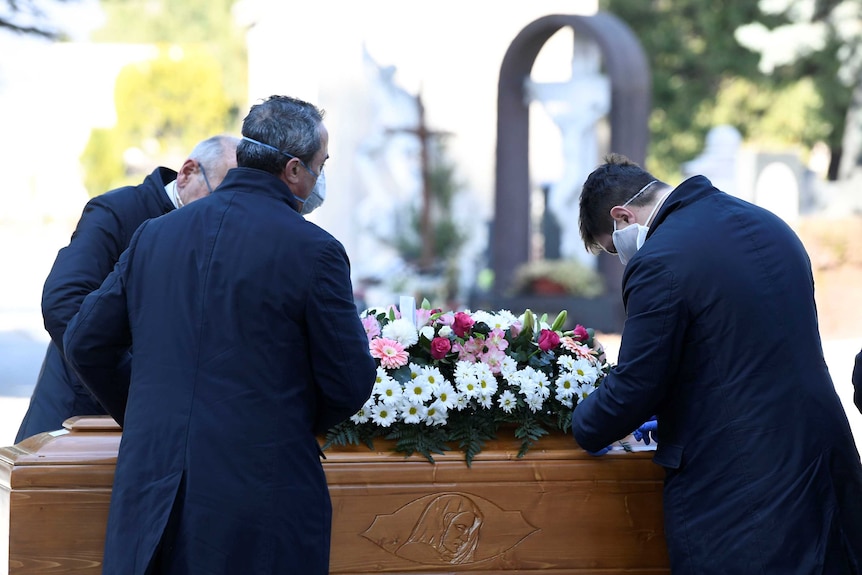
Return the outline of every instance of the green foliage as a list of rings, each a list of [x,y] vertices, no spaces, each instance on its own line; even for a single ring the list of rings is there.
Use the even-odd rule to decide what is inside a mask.
[[[734,0],[722,3],[720,9],[706,0],[600,0],[600,7],[618,16],[631,28],[642,44],[651,68],[653,87],[653,110],[649,119],[650,143],[646,165],[657,177],[671,181],[679,178],[679,167],[702,152],[705,136],[710,127],[723,123],[735,126],[747,140],[774,146],[810,145],[823,138],[832,146],[840,142],[849,96],[848,90],[838,86],[836,48],[834,44],[794,65],[767,76],[758,69],[760,55],[739,44],[733,33],[741,26],[757,21],[771,27],[787,22],[786,16],[762,14],[756,1]]]
[[[439,142],[435,145],[428,143],[432,148],[432,160],[428,175],[430,204],[427,208],[431,216],[431,240],[433,244],[433,252],[437,266],[443,268],[456,257],[465,238],[465,234],[457,226],[452,215],[452,203],[455,195],[460,188],[455,175],[455,166],[448,160],[444,146]],[[394,241],[396,249],[406,261],[414,264],[420,261],[423,246],[422,229],[422,205],[410,210],[410,224]]]
[[[102,6],[108,16],[106,25],[92,35],[95,41],[157,44],[159,53],[154,59],[129,65],[120,72],[115,87],[116,125],[109,130],[94,130],[81,159],[85,172],[85,184],[91,197],[118,186],[139,182],[143,174],[160,165],[176,168],[198,141],[216,134],[235,131],[241,109],[245,109],[246,91],[246,55],[242,33],[233,22],[231,11],[233,0],[184,0],[169,3],[165,0],[103,0]],[[127,166],[123,156],[131,149],[141,150],[147,166]]]
[[[615,14],[631,28],[642,44],[651,68],[653,85],[653,111],[649,123],[651,137],[646,166],[659,178],[672,180],[677,178],[680,164],[696,156],[702,149],[706,132],[713,126],[711,114],[702,112],[715,98],[723,79],[736,76],[757,77],[758,56],[737,44],[732,31],[758,16],[757,3],[746,0],[731,0],[722,4],[721,10],[702,0],[653,0],[647,1],[615,0],[600,0],[600,7]]]
[[[85,174],[84,181],[88,193],[92,197],[115,187],[135,183],[125,170],[121,151],[126,148],[125,142],[119,142],[119,135],[115,130],[101,129],[94,129],[91,133],[89,140],[81,157],[82,166]]]

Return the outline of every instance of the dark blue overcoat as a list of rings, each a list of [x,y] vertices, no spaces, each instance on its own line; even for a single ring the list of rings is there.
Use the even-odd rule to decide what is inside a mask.
[[[86,298],[65,336],[67,359],[86,385],[112,410],[122,409],[122,386],[116,386],[116,366],[126,346],[133,345],[131,379],[108,523],[104,575],[143,575],[154,560],[157,574],[325,574],[328,570],[331,504],[315,436],[358,411],[370,394],[377,373],[352,296],[348,259],[340,242],[291,208],[289,188],[276,177],[258,170],[236,167],[210,196],[141,226],[115,269],[99,289]]]
[[[664,496],[665,528],[674,575],[849,574],[862,570],[862,467],[846,416],[828,373],[820,342],[809,258],[798,238],[786,224],[772,213],[715,189],[705,177],[687,179],[671,193],[657,215],[645,243],[624,269],[623,294],[627,314],[617,364],[600,387],[574,410],[573,431],[578,444],[594,452],[625,436],[655,413],[658,419],[658,446],[654,461],[666,469]]]
[[[175,208],[165,190],[165,186],[176,179],[177,172],[161,166],[147,176],[140,185],[122,187],[93,198],[86,205],[68,245],[59,251],[44,285],[42,297],[42,313],[45,326],[51,338],[29,405],[16,437],[16,443],[38,433],[60,429],[67,418],[77,415],[100,415],[106,412],[67,367],[62,352],[63,338],[68,322],[78,310],[86,295],[98,288],[116,264],[122,252],[127,248],[136,229],[145,220],[171,212]]]

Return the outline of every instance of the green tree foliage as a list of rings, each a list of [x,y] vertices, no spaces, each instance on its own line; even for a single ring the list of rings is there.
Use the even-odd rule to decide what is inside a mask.
[[[129,65],[120,72],[115,87],[116,126],[108,130],[94,130],[81,159],[85,169],[85,184],[92,197],[120,185],[136,183],[158,164],[176,168],[198,141],[218,133],[237,131],[240,110],[244,109],[247,91],[246,56],[242,35],[233,22],[231,14],[232,0],[173,0],[102,0],[103,8],[108,15],[107,24],[93,35],[96,41],[154,44],[159,48],[154,59]],[[144,165],[137,166],[129,161],[131,151],[145,157]]]
[[[778,26],[787,21],[786,14],[763,14],[757,1],[729,0],[718,5],[706,0],[600,0],[601,7],[622,19],[637,35],[647,55],[653,79],[653,109],[649,122],[651,139],[646,166],[660,178],[678,180],[680,166],[702,152],[706,133],[713,126],[723,123],[735,126],[746,140],[772,147],[807,146],[825,138],[832,141],[835,118],[843,118],[847,99],[837,94],[825,95],[820,85],[822,81],[834,82],[835,68],[830,69],[824,64],[767,74],[759,68],[761,54],[741,45],[735,31],[753,22],[759,22],[768,27]]]

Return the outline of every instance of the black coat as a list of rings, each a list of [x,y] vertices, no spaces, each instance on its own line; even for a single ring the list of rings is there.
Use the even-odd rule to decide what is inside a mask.
[[[95,395],[125,422],[109,512],[104,567],[104,575],[142,575],[154,560],[162,566],[160,574],[298,573],[316,575],[328,573],[331,506],[316,436],[355,413],[370,395],[377,371],[353,299],[347,255],[338,240],[294,211],[290,189],[278,178],[256,169],[234,168],[213,195],[142,225],[116,267],[100,288],[87,297],[65,335],[67,359]],[[115,367],[127,345],[133,344],[131,382],[126,405]]]
[[[98,415],[106,413],[104,409],[80,383],[66,365],[62,352],[63,338],[68,322],[78,310],[86,295],[98,288],[111,271],[139,225],[148,219],[173,211],[174,206],[165,192],[165,186],[176,179],[178,173],[163,166],[153,171],[140,185],[118,188],[90,200],[85,207],[68,246],[60,249],[44,285],[42,299],[42,311],[45,326],[51,337],[29,406],[16,437],[16,443],[37,433],[60,429],[67,418],[77,415]]]
[[[618,440],[654,414],[658,419],[658,445],[654,461],[666,469],[664,496],[665,531],[674,575],[854,574],[862,572],[862,466],[846,416],[827,369],[819,335],[810,262],[801,242],[789,227],[774,214],[715,189],[705,177],[693,177],[675,189],[658,212],[642,248],[630,259],[623,276],[623,294],[627,314],[617,364],[596,390],[574,409],[573,433],[579,444],[593,452]]]

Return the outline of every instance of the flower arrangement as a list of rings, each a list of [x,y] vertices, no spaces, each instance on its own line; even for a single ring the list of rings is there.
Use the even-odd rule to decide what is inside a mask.
[[[597,271],[582,264],[576,260],[556,259],[557,260],[539,259],[527,262],[519,266],[515,271],[510,292],[516,295],[530,294],[536,292],[537,282],[549,282],[555,285],[564,293],[573,296],[591,298],[601,295],[604,291],[603,280]]]
[[[562,331],[568,314],[563,310],[549,326],[546,315],[537,319],[529,309],[518,318],[507,310],[446,312],[431,309],[426,300],[415,313],[415,321],[402,317],[397,307],[367,309],[361,316],[377,366],[377,378],[370,398],[357,414],[328,432],[324,446],[365,444],[372,450],[374,437],[395,440],[395,450],[410,455],[417,452],[433,463],[433,454],[442,454],[456,444],[464,453],[468,466],[501,426],[513,426],[515,437],[521,440],[519,457],[551,429],[569,432],[573,408],[599,385],[610,368],[592,330],[579,325],[572,330]]]

